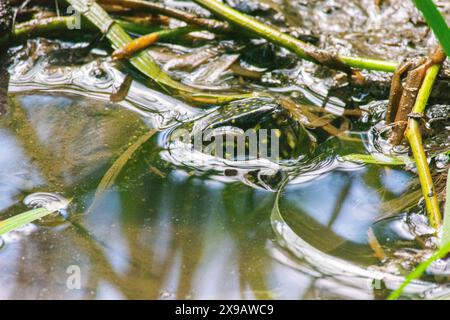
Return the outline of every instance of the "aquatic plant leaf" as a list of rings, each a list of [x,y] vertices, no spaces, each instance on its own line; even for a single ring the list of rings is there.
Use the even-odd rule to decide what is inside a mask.
[[[377,158],[372,155],[360,154],[351,154],[343,156],[340,158],[345,161],[360,162],[367,164],[388,165],[405,165],[405,161],[403,158],[397,157],[389,157],[385,156],[384,155],[382,159]]]
[[[34,221],[42,218],[54,212],[45,208],[38,208],[14,216],[3,221],[0,221],[0,236],[1,236],[7,233],[23,226]]]
[[[439,41],[447,56],[450,56],[450,30],[443,16],[440,12],[433,0],[413,0],[415,5],[422,13],[428,25],[433,31],[436,37]]]

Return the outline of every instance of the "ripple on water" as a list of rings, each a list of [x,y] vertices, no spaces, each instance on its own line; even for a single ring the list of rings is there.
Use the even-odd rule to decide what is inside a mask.
[[[33,90],[57,92],[75,94],[109,102],[111,94],[118,91],[125,79],[125,75],[112,65],[109,60],[100,55],[89,56],[90,61],[85,61],[81,64],[77,64],[72,61],[67,61],[67,57],[81,55],[77,51],[84,50],[79,48],[71,49],[73,44],[50,40],[40,39],[28,41],[24,46],[16,48],[15,58],[9,71],[11,75],[9,86],[9,92],[14,93]],[[151,89],[135,80],[131,84],[127,95],[124,100],[116,103],[147,118],[152,126],[158,128],[166,128],[196,116],[200,111],[176,99]],[[54,58],[59,55],[66,56],[66,60]]]
[[[65,217],[67,217],[67,209],[71,201],[58,194],[46,192],[37,192],[39,193],[34,193],[27,196],[22,202],[27,206],[33,208],[44,208],[50,211],[54,211],[59,213]]]
[[[314,135],[287,115],[286,111],[272,98],[254,98],[237,101],[212,110],[207,114],[165,132],[161,136],[161,143],[165,149],[160,155],[163,159],[176,165],[194,170],[199,174],[207,175],[216,179],[227,181],[240,181],[248,185],[269,190],[277,190],[283,180],[290,174],[296,177],[296,183],[311,179],[341,165],[336,162],[335,152],[322,152],[331,150],[332,141],[327,142],[318,149],[320,143]],[[261,132],[267,133],[266,139],[262,139]],[[225,154],[217,155],[218,148]]]
[[[56,212],[40,219],[38,224],[52,227],[59,226],[65,223],[68,216],[68,210],[70,202],[71,201],[58,194],[46,192],[40,192],[31,194],[24,198],[23,203],[31,209],[43,208]],[[38,229],[38,226],[34,223],[28,223],[2,236],[3,239],[5,243],[10,243],[17,242],[30,235]],[[1,241],[0,246],[1,248]]]
[[[56,212],[56,214],[46,216],[51,218],[47,222],[45,218],[40,219],[40,223],[51,226],[59,225],[63,222],[65,222],[68,215],[68,208],[71,201],[58,194],[46,192],[40,192],[31,194],[24,198],[23,203],[32,209],[43,208]],[[10,243],[17,242],[25,238],[34,232],[39,228],[33,223],[28,223],[15,229],[0,237],[0,250],[4,245],[6,243]]]

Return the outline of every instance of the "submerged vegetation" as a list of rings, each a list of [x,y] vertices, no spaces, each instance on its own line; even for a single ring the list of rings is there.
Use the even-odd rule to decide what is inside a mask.
[[[199,207],[226,211],[224,224],[233,226],[239,249],[251,238],[260,250],[267,250],[268,232],[257,230],[271,226],[278,242],[270,245],[273,258],[315,279],[327,279],[338,287],[348,285],[362,295],[369,280],[373,287],[370,298],[439,297],[448,295],[441,286],[448,277],[450,222],[448,170],[450,161],[449,110],[450,71],[447,56],[450,52],[450,31],[445,19],[450,17],[450,8],[432,0],[402,2],[362,0],[342,1],[342,9],[327,0],[310,3],[263,0],[237,1],[206,0],[155,2],[140,0],[34,0],[28,1],[8,0],[0,4],[0,80],[9,84],[9,100],[5,88],[0,88],[0,139],[10,139],[11,131],[23,150],[31,159],[22,161],[36,181],[16,188],[7,205],[0,204],[0,237],[35,223],[44,226],[70,224],[90,256],[124,292],[134,292],[108,262],[104,252],[115,251],[89,229],[89,217],[120,207],[131,230],[124,231],[129,241],[138,244],[127,252],[129,260],[116,256],[147,275],[169,269],[168,264],[149,272],[145,263],[144,248],[134,230],[144,233],[148,221],[132,212],[167,212],[165,196],[182,203],[181,218],[173,212],[170,221],[148,227],[156,244],[164,235],[155,240],[154,229],[181,228],[180,248],[186,248],[184,232],[198,248],[197,220],[208,219],[189,215],[198,198]],[[251,274],[242,268],[241,273],[249,278],[250,297],[274,298],[274,293],[260,284],[262,271]],[[172,256],[165,263],[180,264],[188,249],[163,252],[156,245],[148,255],[154,257]],[[220,193],[222,208],[201,201],[203,195]],[[72,96],[85,97],[89,104],[70,112],[67,100],[84,104]],[[60,103],[61,107],[34,107],[38,100]],[[383,27],[389,17],[396,26],[405,26],[404,32]],[[260,259],[261,252],[245,247],[255,259]],[[201,261],[201,252],[195,252],[193,265]],[[239,229],[239,221],[256,231]],[[71,204],[58,193],[73,197]],[[53,193],[35,193],[45,187]],[[321,286],[313,283],[307,294]],[[323,216],[327,207],[332,207],[328,217]],[[295,193],[311,195],[299,199]],[[260,141],[252,146],[252,136]]]

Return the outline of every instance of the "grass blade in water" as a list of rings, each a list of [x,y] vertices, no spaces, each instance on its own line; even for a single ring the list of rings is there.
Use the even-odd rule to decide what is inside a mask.
[[[341,159],[345,161],[356,162],[361,162],[365,164],[389,165],[405,165],[405,160],[399,157],[391,157],[383,156],[383,158],[377,158],[372,155],[360,154],[350,154],[348,155],[342,156]]]
[[[142,136],[127,149],[112,165],[105,174],[99,184],[96,190],[93,202],[90,206],[85,212],[91,212],[97,205],[106,191],[113,185],[116,179],[119,175],[123,168],[137,150],[157,132],[156,128],[151,130]]]
[[[0,222],[0,236],[1,236],[7,233],[23,226],[34,221],[42,218],[54,212],[49,210],[45,208],[37,208],[17,215]]]
[[[431,257],[420,264],[410,273],[408,275],[405,279],[401,286],[394,291],[389,295],[388,300],[395,300],[399,298],[402,294],[404,290],[412,281],[417,279],[421,277],[426,270],[433,262],[446,256],[450,249],[450,242],[443,246],[431,256]]]
[[[129,160],[133,155],[139,148],[141,146],[157,132],[154,129],[149,131],[149,132],[142,136],[134,143],[116,160],[103,177],[98,186],[95,194],[95,198],[101,196],[106,190],[110,188],[120,173],[122,169]]]
[[[446,256],[450,250],[450,185],[450,179],[447,179],[446,196],[446,200],[444,216],[443,236],[442,236],[440,249],[433,254],[430,258],[420,264],[407,276],[405,280],[399,288],[392,292],[388,298],[388,300],[396,300],[402,295],[403,291],[410,282],[421,277],[426,270],[433,262]],[[450,175],[450,169],[449,172]]]

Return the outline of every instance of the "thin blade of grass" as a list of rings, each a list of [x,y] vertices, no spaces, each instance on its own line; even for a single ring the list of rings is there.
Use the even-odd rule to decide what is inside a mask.
[[[404,282],[394,291],[388,296],[387,300],[395,300],[399,298],[402,294],[404,290],[412,281],[417,279],[421,277],[426,270],[433,262],[446,256],[450,249],[450,242],[449,242],[434,253],[431,257],[420,264],[406,277]]]
[[[0,236],[1,236],[7,233],[23,226],[34,221],[42,218],[54,212],[49,210],[45,208],[37,208],[17,215],[0,222]]]
[[[428,25],[433,31],[436,37],[439,41],[447,56],[450,56],[450,30],[443,16],[433,1],[434,0],[413,0],[415,5],[422,13]]]
[[[367,164],[388,165],[396,166],[399,165],[405,165],[407,160],[399,157],[392,157],[384,156],[381,158],[377,158],[372,155],[360,154],[350,154],[341,157],[341,160],[353,162],[361,162]]]
[[[117,178],[125,165],[132,157],[137,150],[154,135],[158,131],[155,129],[153,129],[141,136],[138,140],[128,147],[126,151],[120,155],[117,159],[111,166],[105,174],[98,185],[95,193],[93,202],[85,212],[91,212],[98,204],[103,198],[103,196],[107,190],[111,188]]]
[[[446,202],[445,207],[444,218],[443,235],[441,241],[441,246],[431,257],[420,264],[408,275],[402,285],[394,291],[389,295],[388,300],[396,300],[402,295],[403,291],[410,282],[422,276],[422,275],[431,264],[432,263],[437,260],[445,257],[450,251],[450,186],[450,179],[447,178],[446,197]],[[450,175],[450,169],[449,172]]]
[[[95,198],[100,197],[105,191],[111,187],[122,170],[125,165],[137,150],[157,132],[157,130],[153,129],[147,133],[142,136],[134,143],[116,160],[103,177],[99,184],[95,193]]]

